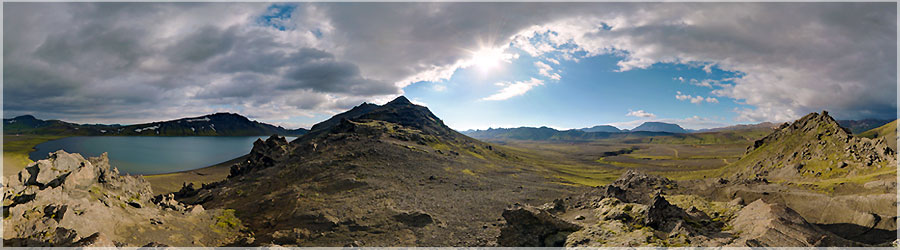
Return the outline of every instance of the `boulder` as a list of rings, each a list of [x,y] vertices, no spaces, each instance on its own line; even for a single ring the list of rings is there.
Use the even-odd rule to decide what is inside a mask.
[[[823,230],[808,222],[796,212],[783,204],[771,203],[758,199],[740,210],[731,222],[735,230],[740,232],[738,239],[731,244],[732,246],[755,247],[769,246],[794,247],[840,246],[845,247],[860,246],[860,244],[842,238]]]
[[[683,209],[671,204],[661,195],[655,195],[652,200],[651,204],[645,212],[644,220],[644,224],[655,229],[663,231],[670,231],[674,226],[673,221],[679,221],[685,218],[689,218],[690,217]]]
[[[246,161],[232,166],[230,170],[229,178],[235,177],[259,169],[267,168],[273,166],[287,155],[289,150],[288,148],[289,144],[283,136],[273,135],[264,141],[260,139],[254,142],[253,147],[249,153]]]
[[[395,215],[394,219],[406,225],[413,227],[423,227],[434,222],[433,218],[428,214],[421,212],[416,211],[414,212],[405,212]]]
[[[501,229],[497,242],[500,246],[507,247],[560,247],[564,245],[567,236],[573,232],[580,230],[580,226],[567,222],[552,215],[551,213],[528,206],[517,206],[505,210],[502,215],[507,222]]]

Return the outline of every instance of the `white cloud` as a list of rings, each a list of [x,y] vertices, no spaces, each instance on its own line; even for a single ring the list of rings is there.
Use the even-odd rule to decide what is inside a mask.
[[[531,80],[523,81],[519,81],[511,83],[507,82],[500,82],[496,83],[496,85],[505,87],[499,91],[499,92],[487,97],[486,97],[481,100],[495,101],[500,100],[504,100],[508,99],[512,97],[519,96],[524,94],[533,88],[544,84],[544,81],[534,78],[529,79]]]
[[[534,64],[538,69],[539,70],[539,74],[546,77],[557,81],[561,79],[561,76],[557,73],[553,72],[554,70],[551,66],[545,63],[540,61],[538,61],[534,62]]]
[[[626,116],[630,116],[648,118],[652,118],[656,117],[656,115],[648,112],[643,111],[645,110],[641,110],[633,111],[629,110],[629,113],[626,114]]]
[[[753,107],[736,111],[743,119],[776,120],[794,119],[806,113],[827,109],[846,118],[895,117],[897,111],[896,86],[896,7],[890,4],[866,3],[823,3],[819,4],[785,3],[701,4],[667,4],[664,12],[657,11],[656,4],[636,4],[636,10],[604,12],[598,15],[577,15],[530,27],[515,36],[516,41],[547,37],[539,41],[556,49],[544,53],[563,53],[574,56],[576,52],[583,52],[588,56],[603,54],[615,54],[625,57],[618,64],[620,71],[643,69],[657,63],[676,63],[702,66],[703,71],[711,73],[713,68],[743,73],[741,77],[733,80],[733,85],[717,85],[713,82],[697,83],[724,88],[713,91],[715,95],[736,99]],[[841,12],[843,16],[866,16],[865,20],[838,17],[835,12]],[[613,27],[609,30],[597,29],[601,22]]]
[[[676,99],[681,100],[687,100],[692,98],[690,97],[692,96],[683,94],[679,91],[677,91],[676,98]]]
[[[445,91],[447,89],[446,85],[438,84],[434,84],[432,88],[433,88],[434,91],[441,92]]]
[[[704,102],[704,101],[708,103],[717,103],[719,102],[717,98],[711,97],[704,97],[699,95],[695,96],[685,94],[681,93],[683,92],[677,91],[675,97],[678,100],[682,101],[689,100],[691,103],[696,104],[700,104]]]

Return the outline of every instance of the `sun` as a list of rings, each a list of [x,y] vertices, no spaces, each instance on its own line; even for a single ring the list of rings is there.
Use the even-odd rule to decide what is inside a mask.
[[[503,53],[502,49],[483,48],[476,51],[472,52],[471,65],[472,65],[483,71],[489,71],[498,68],[504,61],[508,60],[509,55]]]

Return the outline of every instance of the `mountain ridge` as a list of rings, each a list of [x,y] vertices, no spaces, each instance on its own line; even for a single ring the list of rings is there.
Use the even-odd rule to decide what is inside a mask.
[[[239,114],[221,112],[195,117],[189,117],[172,120],[137,124],[127,125],[83,124],[71,123],[59,120],[40,120],[31,115],[24,115],[9,119],[3,119],[4,129],[4,134],[68,135],[95,136],[265,136],[275,134],[294,136],[305,134],[307,129],[289,129],[252,120]]]

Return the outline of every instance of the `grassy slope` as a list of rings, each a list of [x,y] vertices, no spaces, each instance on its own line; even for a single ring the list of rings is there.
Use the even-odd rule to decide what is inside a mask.
[[[862,137],[871,138],[884,137],[889,145],[892,149],[897,150],[897,119],[891,122],[880,127],[869,130],[859,134],[858,136]]]
[[[35,146],[44,142],[65,137],[67,136],[47,135],[3,135],[3,174],[8,176],[9,175],[16,174],[28,164],[32,162],[28,157],[28,154],[33,151]]]

